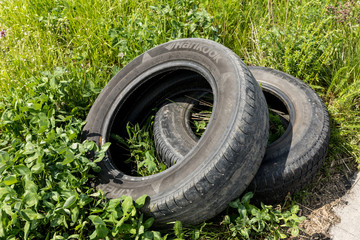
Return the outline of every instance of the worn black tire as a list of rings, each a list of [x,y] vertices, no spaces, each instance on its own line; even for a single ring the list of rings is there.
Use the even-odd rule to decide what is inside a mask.
[[[330,134],[328,113],[322,100],[308,85],[294,77],[279,71],[263,67],[248,67],[256,80],[261,83],[269,107],[278,109],[282,112],[287,112],[289,123],[285,132],[280,138],[268,146],[262,165],[247,190],[255,192],[256,199],[269,203],[281,202],[288,193],[294,194],[308,184],[320,169],[327,152]],[[182,98],[161,107],[155,116],[154,131],[156,146],[162,160],[168,165],[172,165],[181,161],[196,143],[197,139],[194,135],[189,124],[189,113],[197,101],[185,102]]]
[[[191,128],[190,117],[192,110],[197,106],[201,99],[207,92],[211,92],[211,90],[205,91],[193,92],[193,94],[189,96],[188,92],[185,96],[181,96],[172,99],[161,106],[155,116],[153,131],[155,144],[158,157],[168,167],[172,166],[178,161],[183,159],[186,154],[192,149],[198,140],[197,136],[193,132]]]
[[[258,84],[242,61],[231,51],[225,47],[212,41],[201,39],[180,39],[160,45],[142,54],[127,65],[110,81],[97,98],[88,115],[83,134],[87,139],[94,141],[100,146],[111,140],[109,136],[112,131],[125,138],[127,122],[140,122],[149,114],[149,109],[162,103],[164,99],[175,96],[177,91],[172,90],[172,79],[179,74],[184,75],[178,78],[180,91],[185,92],[199,88],[193,82],[189,88],[187,82],[180,79],[191,72],[200,75],[211,88],[214,99],[214,108],[208,128],[199,142],[181,162],[160,173],[145,177],[136,177],[125,174],[120,164],[127,158],[120,156],[115,148],[108,151],[105,159],[98,163],[101,168],[98,178],[97,188],[102,189],[109,198],[117,198],[123,195],[129,195],[136,198],[145,194],[149,195],[149,200],[143,211],[152,215],[158,225],[177,220],[187,224],[195,224],[212,217],[224,210],[230,201],[238,196],[245,190],[257,171],[265,152],[268,129],[268,116],[265,99]],[[200,88],[204,85],[200,83]]]

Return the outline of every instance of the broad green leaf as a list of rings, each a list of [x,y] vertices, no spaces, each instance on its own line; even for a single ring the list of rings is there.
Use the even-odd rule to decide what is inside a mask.
[[[101,146],[101,148],[100,152],[106,152],[110,146],[111,144],[111,142],[106,142],[105,144]]]
[[[49,122],[46,114],[42,112],[41,111],[38,115],[39,120],[38,121],[39,126],[38,133],[39,134],[44,133],[49,127]]]
[[[115,211],[115,209],[120,203],[121,199],[117,198],[118,199],[111,199],[109,202],[107,209],[109,211]]]
[[[71,144],[70,148],[73,150],[77,150],[79,148],[80,144],[78,143],[75,143]]]
[[[21,201],[16,201],[13,208],[15,211],[20,211],[22,205]]]
[[[154,218],[150,217],[152,218],[147,219],[144,224],[144,228],[147,229],[149,229],[152,225],[154,222]]]
[[[8,164],[5,162],[1,163],[0,164],[0,176],[3,172],[3,171],[10,167],[9,164]]]
[[[63,208],[68,208],[72,206],[77,200],[76,196],[74,195],[72,196],[70,196],[65,202],[63,206]]]
[[[287,237],[287,235],[283,233],[280,232],[279,234],[281,239],[286,239]]]
[[[101,146],[101,150],[97,153],[97,158],[92,162],[96,163],[101,161],[104,157],[106,152],[110,146],[111,144],[111,142],[109,142],[105,143],[105,144]]]
[[[167,235],[164,237],[162,237],[160,232],[156,231],[152,231],[154,238],[152,239],[157,240],[166,240],[167,239]]]
[[[244,205],[239,205],[238,207],[238,211],[239,213],[241,218],[245,218],[247,215],[247,211]]]
[[[133,207],[133,201],[131,196],[126,196],[123,202],[122,203],[122,209],[125,215],[126,214],[130,212],[132,207]]]
[[[132,207],[131,214],[129,214],[133,217],[135,217],[137,213],[137,211],[135,207]]]
[[[80,235],[78,234],[74,234],[70,235],[67,239],[79,239],[80,237]]]
[[[250,239],[249,236],[249,232],[248,231],[250,230],[246,229],[240,229],[240,233],[244,238],[249,239]]]
[[[142,239],[143,240],[153,240],[154,238],[154,233],[150,231],[147,231],[143,234]]]
[[[196,240],[200,238],[200,230],[199,229],[195,229],[193,230],[192,239],[195,240]]]
[[[7,218],[6,214],[5,213],[1,208],[0,210],[0,238],[3,239],[4,239],[4,238],[6,235],[6,222],[5,222]]]
[[[296,214],[297,214],[299,210],[299,206],[297,205],[293,205],[291,208],[291,213]]]
[[[97,236],[97,231],[96,230],[89,236],[90,240],[97,239],[98,239]]]
[[[88,196],[84,194],[82,194],[79,196],[79,200],[77,204],[80,208],[81,208],[85,206],[94,200],[93,199],[93,198]]]
[[[40,163],[42,162],[35,164],[31,169],[33,173],[37,174],[41,173],[44,169],[45,166],[44,163]]]
[[[64,215],[62,215],[62,222],[65,228],[68,228],[67,217]],[[66,215],[70,215],[70,213],[68,209],[64,209],[64,211],[68,214]]]
[[[229,215],[225,215],[223,222],[225,224],[230,224],[231,222]]]
[[[10,191],[9,187],[1,187],[0,190],[0,199],[1,199],[7,195],[7,194],[11,192]]]
[[[89,218],[95,226],[96,236],[99,238],[103,238],[107,236],[109,232],[103,220],[98,216],[94,215],[90,215]]]
[[[85,140],[82,145],[84,149],[82,152],[87,152],[93,150],[95,150],[97,147],[98,146],[94,143],[96,142]]]
[[[51,202],[44,200],[42,200],[42,204],[48,208],[52,208],[51,209],[55,208],[54,204],[51,203]]]
[[[236,200],[229,203],[229,206],[233,208],[238,208],[239,205],[243,205],[241,204],[239,199],[236,199]]]
[[[40,219],[44,218],[43,217],[41,214],[37,213],[30,209],[24,209],[22,210],[21,211],[21,215],[25,220],[30,221]]]
[[[39,147],[31,142],[27,142],[24,149],[25,151],[22,153],[27,155],[35,153],[37,151],[37,147]]]
[[[24,228],[24,238],[25,240],[28,239],[29,234],[30,230],[30,227],[31,225],[29,221],[26,221]]]
[[[176,221],[173,228],[174,229],[174,233],[176,236],[176,237],[181,239],[183,234],[183,232],[182,223],[180,221]]]
[[[55,77],[51,77],[50,80],[50,85],[51,89],[57,89],[58,87],[58,83]]]
[[[15,175],[11,175],[4,178],[4,184],[8,185],[12,185],[18,182],[18,181]]]
[[[29,168],[22,164],[21,164],[14,166],[14,170],[19,174],[22,175],[26,175],[31,174],[31,172]]]
[[[55,131],[52,129],[48,134],[47,132],[47,136],[46,141],[50,143],[51,142],[55,141],[56,137]]]
[[[56,200],[56,202],[60,200],[60,194],[58,192],[54,191],[51,193],[51,197],[55,202]]]
[[[124,228],[123,224],[124,225],[127,225],[123,223],[128,219],[126,218],[128,217],[124,216],[120,219],[121,220],[117,222],[116,225],[116,229],[121,228],[119,227]]]
[[[242,198],[241,201],[243,204],[248,203],[249,203],[251,198],[253,197],[253,193],[251,192],[246,193]]]
[[[0,152],[0,159],[1,163],[5,164],[6,163],[10,161],[11,159],[10,160],[10,156],[7,152],[1,151]],[[1,164],[0,167],[1,169]]]
[[[38,194],[35,192],[27,192],[24,194],[23,203],[26,205],[24,206],[31,207],[37,205],[38,201]]]
[[[34,183],[35,182],[30,179],[32,179],[31,176],[27,175],[24,177],[25,185],[24,190],[31,192],[37,192],[38,190],[38,186]]]
[[[252,208],[251,211],[251,215],[257,218],[258,219],[262,218],[261,217],[260,214],[259,209],[255,208]]]
[[[78,219],[80,212],[78,207],[74,207],[71,211],[71,217],[72,223],[76,223],[76,222]]]
[[[37,111],[41,110],[42,106],[42,104],[40,103],[30,103],[32,102],[28,103],[27,102],[26,106],[29,110],[30,109]]]
[[[72,151],[71,151],[68,149],[66,149],[64,157],[65,158],[62,163],[64,165],[65,165],[74,161],[75,160],[75,156]]]
[[[135,207],[138,208],[142,208],[144,206],[147,199],[147,195],[145,193],[144,195],[138,198],[135,202]]]
[[[137,234],[140,235],[144,234],[145,230],[144,226],[142,225],[140,225],[140,227],[138,223],[138,231]]]
[[[4,120],[0,123],[5,124],[12,124],[15,120],[16,114],[12,111],[9,110],[9,111],[4,112],[1,120]]]
[[[95,215],[90,215],[88,218],[91,220],[94,225],[105,225],[105,224],[101,218],[99,216]]]

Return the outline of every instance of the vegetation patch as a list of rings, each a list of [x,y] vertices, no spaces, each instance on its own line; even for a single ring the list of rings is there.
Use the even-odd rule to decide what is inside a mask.
[[[221,239],[265,238],[274,239],[297,233],[297,224],[303,219],[292,216],[298,215],[296,203],[304,204],[315,198],[323,185],[335,175],[345,172],[338,179],[346,178],[347,168],[356,169],[360,162],[360,50],[359,2],[355,1],[278,1],[241,1],[237,0],[215,1],[200,0],[140,1],[125,0],[120,2],[72,0],[0,1],[0,223],[0,239],[158,239],[163,238]],[[237,200],[230,205],[237,211],[225,217],[221,215],[209,222],[193,227],[184,227],[177,221],[169,232],[156,231],[152,226],[153,219],[143,216],[138,210],[145,201],[145,196],[136,201],[128,197],[108,201],[103,193],[92,188],[90,182],[98,170],[96,163],[88,160],[86,152],[93,151],[100,162],[108,146],[99,149],[94,143],[80,140],[80,132],[90,107],[100,91],[117,72],[134,57],[154,46],[181,37],[198,37],[211,39],[220,42],[234,51],[249,65],[267,66],[286,72],[305,81],[324,99],[330,113],[332,130],[328,157],[315,185],[308,189],[297,202],[282,207],[282,215],[277,215],[279,210],[264,205],[257,209],[250,206],[247,201]],[[134,131],[140,128],[128,130],[135,136]],[[202,122],[198,129],[204,129]]]
[[[133,166],[131,174],[135,176],[147,176],[155,174],[165,170],[166,168],[164,163],[157,159],[155,145],[153,135],[153,122],[154,116],[150,116],[147,120],[145,124],[141,127],[138,123],[134,125],[129,122],[126,127],[128,135],[128,138],[125,139],[115,134],[111,135],[112,139],[123,148],[129,151],[130,157],[124,162]]]
[[[223,223],[228,225],[233,237],[240,236],[245,239],[252,239],[256,238],[263,239],[271,238],[276,239],[281,239],[286,238],[290,235],[294,237],[299,236],[299,224],[306,219],[304,217],[300,217],[297,215],[299,211],[299,205],[292,205],[289,210],[281,211],[281,207],[277,209],[272,206],[264,205],[262,202],[260,208],[250,204],[250,200],[254,195],[250,192],[244,195],[241,200],[238,199],[230,203],[230,207],[237,210],[238,214],[232,216],[226,215]]]
[[[282,120],[280,116],[280,115],[269,109],[269,135],[268,144],[270,144],[274,142],[284,134],[286,129],[284,125],[284,121],[287,121],[284,119]]]

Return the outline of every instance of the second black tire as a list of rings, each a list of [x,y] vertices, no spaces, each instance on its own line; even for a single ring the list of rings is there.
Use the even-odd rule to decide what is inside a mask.
[[[257,199],[267,203],[281,202],[288,193],[295,193],[309,183],[321,167],[327,152],[330,133],[328,113],[322,100],[310,87],[300,80],[283,72],[263,67],[248,67],[254,77],[261,85],[269,107],[281,114],[289,121],[285,133],[274,142],[268,145],[261,167],[247,190],[254,192]],[[161,159],[169,166],[181,162],[198,140],[192,131],[190,125],[189,114],[199,100],[180,98],[165,105],[157,112],[154,123],[154,132],[157,149]]]

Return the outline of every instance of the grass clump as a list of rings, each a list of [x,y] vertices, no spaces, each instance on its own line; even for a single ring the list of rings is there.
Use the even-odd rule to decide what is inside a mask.
[[[156,156],[156,152],[155,145],[153,137],[153,120],[154,116],[150,116],[145,124],[141,128],[138,123],[134,125],[128,123],[126,127],[128,135],[128,138],[125,139],[115,134],[111,135],[112,139],[122,146],[120,147],[127,149],[130,153],[130,157],[124,162],[134,166],[131,173],[138,176],[147,176],[155,174],[165,170],[166,167],[165,164],[158,160]]]

